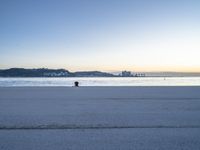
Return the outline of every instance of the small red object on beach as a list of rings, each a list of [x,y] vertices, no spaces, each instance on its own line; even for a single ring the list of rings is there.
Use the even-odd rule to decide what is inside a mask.
[[[75,81],[74,84],[75,87],[78,87],[79,86],[79,82],[77,81]]]

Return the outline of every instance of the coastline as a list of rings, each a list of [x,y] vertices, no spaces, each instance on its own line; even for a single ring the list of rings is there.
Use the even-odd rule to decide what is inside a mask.
[[[122,86],[200,86],[200,77],[149,77],[128,77],[118,77],[120,78],[114,77],[109,77],[111,78],[103,77],[97,77],[99,78],[93,77],[79,77],[73,78],[75,77],[69,78],[70,77],[64,78],[65,77],[59,78],[54,78],[50,77],[46,78],[39,78],[33,77],[35,78],[30,78],[26,77],[28,78],[0,78],[0,87],[16,87],[41,86],[39,87],[46,86],[44,87],[52,86],[50,87],[55,86],[69,87],[73,86],[75,81],[79,82],[81,87],[91,86],[95,87],[96,86],[103,86],[101,87],[108,86],[115,86],[113,87]]]

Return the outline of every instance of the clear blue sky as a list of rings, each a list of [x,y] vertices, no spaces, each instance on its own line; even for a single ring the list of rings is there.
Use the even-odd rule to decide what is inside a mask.
[[[31,68],[45,67],[52,68],[65,68],[71,70],[93,70],[116,71],[125,69],[135,71],[193,71],[200,72],[200,0],[0,0],[0,68],[20,67]]]

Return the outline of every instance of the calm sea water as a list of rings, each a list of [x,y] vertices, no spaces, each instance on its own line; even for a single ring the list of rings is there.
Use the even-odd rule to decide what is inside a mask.
[[[73,86],[74,81],[78,81],[80,82],[80,86],[200,86],[200,77],[166,77],[168,78],[160,77],[151,77],[137,78],[133,77],[127,78],[106,78],[102,77],[98,78],[93,77],[91,78],[83,77],[81,78],[0,78],[0,87],[21,86]]]

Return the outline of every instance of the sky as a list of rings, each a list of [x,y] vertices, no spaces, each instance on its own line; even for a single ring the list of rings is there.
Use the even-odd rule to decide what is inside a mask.
[[[111,71],[119,71],[123,70],[138,71],[165,71],[188,72],[200,72],[200,0],[0,0],[0,68],[3,69],[15,67],[26,68],[63,68],[72,71],[92,70]]]

